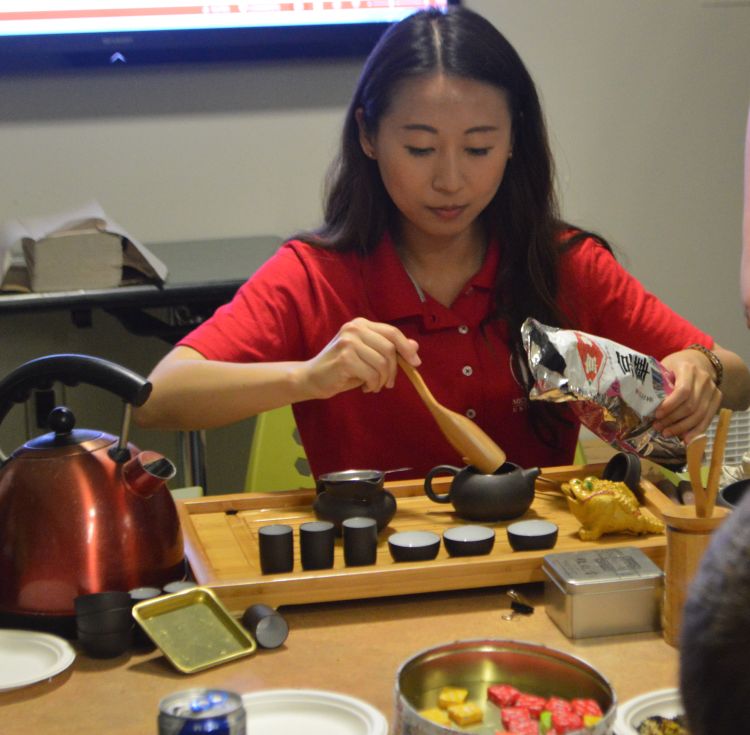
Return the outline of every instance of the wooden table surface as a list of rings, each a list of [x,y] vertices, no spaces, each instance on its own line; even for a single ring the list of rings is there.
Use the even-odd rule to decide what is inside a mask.
[[[400,665],[418,651],[455,640],[490,637],[542,643],[578,656],[594,666],[610,681],[620,702],[653,689],[677,686],[678,652],[664,642],[659,633],[637,634],[574,641],[565,637],[546,615],[543,604],[543,584],[535,583],[517,588],[538,607],[532,615],[505,620],[510,604],[506,587],[285,607],[280,609],[291,629],[283,648],[259,651],[256,655],[191,675],[179,674],[158,651],[106,660],[93,660],[80,653],[68,671],[47,682],[0,694],[0,732],[4,735],[106,733],[110,735],[155,735],[159,699],[173,692],[194,687],[218,687],[243,693],[272,688],[314,688],[341,692],[361,698],[378,708],[392,722],[395,673]]]

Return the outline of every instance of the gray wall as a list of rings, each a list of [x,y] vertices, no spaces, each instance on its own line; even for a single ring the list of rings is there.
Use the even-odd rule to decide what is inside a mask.
[[[618,246],[621,259],[646,285],[724,344],[750,359],[750,343],[741,315],[738,284],[742,193],[742,147],[750,90],[750,2],[680,0],[469,0],[467,4],[493,21],[515,45],[537,81],[548,116],[565,216],[569,219],[602,232]],[[359,62],[266,64],[234,68],[123,70],[0,79],[0,220],[64,210],[96,197],[112,217],[143,242],[289,232],[318,223],[322,177],[336,144],[342,116],[358,72]],[[0,318],[0,374],[32,356],[60,351],[80,351],[103,355],[146,373],[169,347],[155,339],[131,338],[116,321],[96,312],[92,329],[76,329],[65,314]],[[208,434],[210,478],[214,489],[241,489],[251,426],[247,423]],[[81,388],[70,398],[81,424],[116,431],[118,420],[107,396]],[[22,441],[24,412],[16,409],[0,427],[0,445],[8,451]],[[163,432],[135,433],[139,445],[176,454],[176,437]]]

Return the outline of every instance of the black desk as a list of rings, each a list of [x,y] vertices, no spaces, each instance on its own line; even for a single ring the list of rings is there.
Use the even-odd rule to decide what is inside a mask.
[[[114,315],[133,333],[160,337],[173,344],[220,305],[229,301],[239,287],[283,242],[275,235],[242,238],[155,243],[146,245],[168,268],[167,282],[162,285],[143,284],[107,289],[0,295],[0,316],[4,314],[69,310],[77,326],[89,326],[91,309],[100,308]],[[144,310],[166,307],[171,315],[169,321],[162,321]]]
[[[162,285],[143,284],[107,289],[0,295],[0,316],[43,311],[69,311],[76,326],[90,326],[92,309],[99,308],[113,315],[133,334],[159,337],[172,344],[210,315],[220,305],[229,301],[242,283],[265,262],[282,243],[282,239],[272,235],[241,238],[154,243],[146,245],[168,268],[167,282]],[[189,432],[186,451],[191,483],[206,488],[205,451],[201,432]],[[156,315],[148,310],[164,311],[166,315]]]

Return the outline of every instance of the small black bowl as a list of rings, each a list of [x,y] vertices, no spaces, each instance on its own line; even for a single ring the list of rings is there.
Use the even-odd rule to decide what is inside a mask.
[[[112,633],[129,629],[133,624],[132,610],[129,605],[128,607],[114,608],[97,612],[89,613],[80,613],[76,615],[76,628],[79,633],[98,634]]]
[[[469,556],[489,554],[495,543],[495,529],[486,526],[476,525],[463,525],[447,529],[443,533],[443,540],[445,548],[450,556]]]
[[[638,492],[641,474],[641,465],[640,458],[634,454],[623,452],[619,452],[611,457],[604,469],[601,478],[615,482],[624,482],[628,488],[634,492]]]
[[[750,479],[743,479],[731,483],[722,488],[718,493],[717,500],[717,505],[733,509],[739,505],[750,486]]]
[[[123,608],[131,606],[132,602],[129,593],[124,591],[103,591],[103,592],[91,593],[77,596],[74,600],[74,607],[77,614],[86,614],[98,612],[116,608]]]
[[[113,658],[121,655],[129,651],[133,644],[134,625],[124,630],[108,633],[96,634],[79,631],[77,636],[79,645],[87,655],[93,658]]]
[[[394,561],[400,562],[405,561],[417,561],[432,560],[437,556],[440,546],[440,536],[430,531],[405,531],[392,534],[388,539],[389,550]]]
[[[554,547],[557,541],[558,533],[558,526],[548,521],[533,519],[510,524],[507,528],[508,541],[515,551],[550,549]]]

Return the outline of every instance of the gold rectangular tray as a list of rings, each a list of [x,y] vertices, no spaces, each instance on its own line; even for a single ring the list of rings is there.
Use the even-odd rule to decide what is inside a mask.
[[[197,587],[180,592],[143,601],[133,607],[133,617],[175,667],[183,673],[193,673],[253,653],[257,646],[252,636],[239,625],[210,588]]]
[[[440,534],[450,527],[470,522],[457,518],[450,505],[435,504],[424,494],[422,480],[387,482],[386,487],[397,499],[398,509],[388,528],[380,533],[376,565],[346,568],[340,538],[336,541],[333,569],[303,571],[299,556],[299,524],[315,519],[312,507],[314,490],[219,495],[177,502],[184,535],[186,555],[198,583],[213,589],[232,614],[240,615],[248,605],[260,602],[274,606],[355,599],[525,583],[543,580],[542,561],[548,550],[516,552],[510,548],[505,529],[513,520],[488,524],[496,529],[496,542],[490,555],[450,558],[442,545],[435,561],[394,563],[389,554],[387,539],[392,531],[430,530]],[[663,568],[666,550],[665,535],[635,536],[615,533],[587,543],[578,538],[579,523],[568,509],[563,495],[538,480],[536,498],[522,519],[543,518],[560,526],[555,552],[607,547],[636,546]],[[293,572],[263,576],[259,565],[258,530],[262,525],[284,523],[294,527],[295,563]],[[600,474],[604,464],[545,468],[542,476],[559,481]],[[670,500],[649,482],[641,482],[646,504],[658,513]],[[446,492],[451,478],[436,478],[432,486],[439,492]]]

